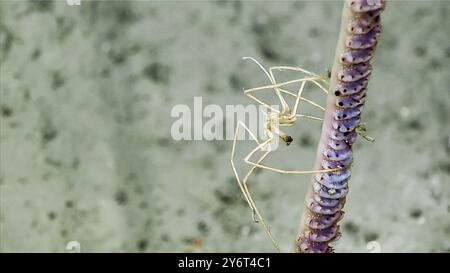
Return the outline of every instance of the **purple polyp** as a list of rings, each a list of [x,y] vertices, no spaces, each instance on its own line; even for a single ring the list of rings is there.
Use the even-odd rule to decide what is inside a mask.
[[[353,157],[351,156],[341,161],[323,160],[322,161],[322,166],[324,169],[328,169],[343,168],[348,166],[352,164],[353,160]]]
[[[336,161],[341,161],[347,158],[352,156],[352,152],[351,149],[335,150],[334,150],[330,148],[324,148],[323,151],[323,155],[327,158],[325,159]]]
[[[315,202],[316,202],[322,206],[326,206],[333,207],[337,205],[341,201],[338,199],[334,199],[324,198],[317,195],[316,195],[314,196],[313,197]]]
[[[336,105],[340,107],[341,108],[352,108],[360,105],[364,103],[365,95],[365,91],[364,94],[359,94],[357,93],[353,95],[342,97],[337,97],[336,100]]]
[[[360,105],[353,108],[341,109],[336,110],[334,113],[334,118],[337,120],[344,120],[353,118],[359,116],[363,108],[363,105]]]
[[[360,121],[359,115],[355,117],[350,119],[342,120],[338,120],[334,121],[332,125],[334,129],[338,130],[342,132],[347,132],[352,131],[356,128]]]
[[[313,185],[314,193],[320,195],[321,197],[335,199],[339,199],[346,196],[348,192],[348,187],[339,189],[329,188],[321,184],[316,181]]]
[[[318,229],[324,229],[330,227],[334,223],[338,221],[343,217],[344,213],[343,211],[339,211],[334,214],[330,215],[321,215],[319,214],[309,215],[308,220],[307,219],[309,228]],[[338,202],[338,199],[331,199],[333,200],[337,200]]]
[[[373,17],[368,15],[368,13],[363,13],[360,18],[360,20],[354,20],[349,23],[347,27],[348,33],[349,31],[352,35],[353,34],[359,35],[368,33],[380,20],[380,16],[377,16]]]
[[[363,89],[359,92],[351,95],[351,97],[355,100],[360,100],[365,98],[366,97],[367,89],[365,88]]]
[[[349,36],[346,41],[346,46],[352,49],[365,49],[371,47],[373,47],[376,43],[376,42],[381,30],[380,25],[375,25],[369,32],[365,34]]]
[[[345,141],[350,144],[355,142],[357,135],[358,134],[354,131],[352,132],[348,132],[344,133],[336,130],[331,130],[329,135],[330,137],[331,138],[335,140],[341,140]]]
[[[306,253],[324,253],[333,252],[333,248],[329,247],[327,243],[319,243],[308,240],[304,235],[300,235],[298,239],[298,247],[301,252]]]
[[[370,75],[372,71],[371,65],[366,63],[360,63],[362,64],[358,64],[350,66],[339,71],[338,75],[338,79],[343,82],[352,82],[357,81]]]
[[[342,150],[351,148],[349,144],[345,141],[343,140],[339,140],[329,139],[327,145],[334,150]]]
[[[356,64],[360,63],[367,62],[372,58],[373,54],[373,48],[368,48],[366,49],[360,49],[352,50],[345,52],[342,54],[340,59],[343,64]]]
[[[317,182],[327,187],[328,188],[340,189],[347,188],[348,186],[348,179],[347,179],[340,181],[336,181],[329,179],[324,179],[322,180],[318,180]]]
[[[359,17],[355,20],[353,21],[356,22],[360,25],[367,26],[373,25],[372,26],[380,22],[380,15],[382,11],[382,8],[380,8],[378,9],[363,13],[360,13]]]
[[[349,171],[347,174],[343,175],[339,175],[328,177],[320,177],[316,176],[316,181],[321,184],[327,187],[327,188],[342,189],[347,187],[348,181],[351,175]]]
[[[339,226],[335,225],[333,225],[325,229],[319,230],[311,230],[305,233],[306,237],[306,238],[312,241],[319,242],[323,242],[332,240],[339,232]]]
[[[336,96],[349,95],[357,93],[366,88],[368,81],[368,76],[352,82],[340,82],[336,84],[335,91],[334,93]]]
[[[337,206],[332,207],[322,206],[318,203],[311,199],[308,203],[308,207],[312,212],[322,214],[329,215],[334,214],[339,211],[341,210],[344,205],[345,201],[340,201]]]
[[[382,8],[384,3],[384,0],[354,0],[350,2],[350,6],[353,11],[356,12],[367,12],[376,10]]]
[[[316,174],[315,177],[316,177],[316,181],[320,181],[325,180],[330,181],[333,183],[338,183],[347,179],[351,176],[350,168],[345,168],[343,169],[331,172],[321,173]]]

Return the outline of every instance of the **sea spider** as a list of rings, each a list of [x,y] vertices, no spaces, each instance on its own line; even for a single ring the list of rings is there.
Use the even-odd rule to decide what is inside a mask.
[[[331,172],[341,169],[339,168],[320,170],[289,170],[281,169],[261,164],[272,151],[271,145],[277,136],[288,146],[294,139],[280,130],[279,127],[286,127],[293,126],[299,118],[321,121],[324,120],[320,117],[297,113],[300,101],[303,101],[325,112],[325,108],[311,100],[301,97],[307,82],[314,84],[327,95],[328,92],[324,85],[328,87],[327,76],[318,75],[299,67],[278,66],[269,68],[268,72],[256,59],[249,57],[245,57],[242,59],[251,60],[257,64],[264,72],[269,79],[271,83],[270,85],[244,90],[244,94],[271,112],[266,117],[264,132],[264,140],[260,141],[255,135],[242,121],[238,121],[234,136],[230,161],[239,186],[246,200],[252,211],[254,221],[261,223],[266,234],[280,253],[281,249],[277,242],[274,238],[266,222],[259,211],[254,200],[251,195],[248,188],[248,179],[254,172],[256,168],[264,169],[280,173],[289,174],[309,174],[318,173]],[[245,156],[244,162],[252,166],[241,181],[236,169],[234,161],[239,128],[243,128],[257,145],[249,154]],[[281,107],[281,111],[278,110],[254,96],[253,93],[264,90],[270,90],[274,91],[279,100]],[[298,79],[277,83],[274,75],[274,71],[290,71],[303,73],[305,77]],[[300,84],[297,94],[291,92],[282,88],[292,84]],[[284,94],[295,98],[295,102],[292,108],[286,101]],[[264,152],[256,162],[249,159],[258,151]]]

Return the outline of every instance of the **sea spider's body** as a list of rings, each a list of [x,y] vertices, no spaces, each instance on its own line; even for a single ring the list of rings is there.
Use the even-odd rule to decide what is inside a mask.
[[[282,112],[278,113],[270,113],[267,118],[265,124],[265,129],[266,137],[273,137],[271,133],[274,133],[279,136],[282,141],[287,145],[291,145],[290,144],[293,140],[291,136],[287,135],[278,128],[280,126],[293,126],[297,120],[295,113],[293,114],[289,112]]]

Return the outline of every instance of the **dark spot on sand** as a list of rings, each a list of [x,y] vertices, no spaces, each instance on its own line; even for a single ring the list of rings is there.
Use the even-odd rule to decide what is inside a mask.
[[[169,147],[171,143],[171,140],[167,137],[161,137],[163,138],[158,138],[157,141],[158,146],[165,147]]]
[[[257,46],[260,52],[267,60],[274,61],[281,61],[281,57],[278,52],[279,52],[275,47],[274,42],[280,34],[280,30],[279,21],[275,18],[262,17],[258,17],[252,24],[252,31],[256,37]]]
[[[137,247],[138,251],[142,252],[146,250],[148,245],[148,243],[147,239],[140,239],[137,243]]]
[[[411,218],[417,219],[417,218],[421,217],[423,213],[422,210],[418,209],[412,209],[409,214]]]
[[[318,28],[314,27],[312,28],[310,28],[308,32],[308,36],[311,38],[317,38],[320,34],[320,32]]]
[[[350,233],[358,233],[359,231],[360,230],[358,225],[350,221],[347,221],[343,226],[344,230],[345,230]]]
[[[52,10],[53,8],[54,1],[50,0],[41,0],[39,1],[31,1],[30,3],[34,8],[36,10],[40,12],[48,12]]]
[[[292,5],[295,10],[303,10],[306,6],[306,2],[304,1],[294,1]]]
[[[181,208],[177,210],[176,215],[181,217],[185,215],[186,213],[185,209],[183,208]]]
[[[55,212],[52,211],[47,214],[49,215],[47,215],[49,220],[52,221],[56,219],[57,215]]]
[[[365,242],[368,242],[377,240],[379,237],[379,235],[377,233],[373,232],[369,232],[364,234],[364,238]]]
[[[445,51],[445,57],[450,58],[450,47],[448,47]]]
[[[415,18],[416,16],[417,21],[420,21],[425,17],[429,15],[430,15],[431,11],[429,8],[421,7],[422,8],[418,8],[414,13]]]
[[[242,91],[244,86],[244,82],[242,78],[239,75],[235,74],[231,74],[229,78],[229,82],[230,86],[231,87],[233,91],[236,91],[240,92]]]
[[[2,117],[3,117],[7,118],[11,116],[13,112],[11,108],[10,107],[6,105],[2,105],[0,108],[0,110]]]
[[[78,169],[80,163],[80,159],[78,157],[74,157],[76,158],[73,158],[71,166],[73,169]]]
[[[52,87],[53,89],[57,89],[64,85],[65,81],[64,77],[62,76],[60,72],[57,71],[52,73]]]
[[[170,236],[167,234],[165,233],[161,235],[161,241],[166,242],[170,241]]]
[[[58,132],[51,121],[47,121],[41,129],[41,138],[42,142],[45,146],[45,144],[52,141],[57,137],[58,133]]]
[[[143,201],[139,203],[139,208],[143,210],[147,209],[148,207],[148,202],[147,201]]]
[[[413,119],[408,122],[407,123],[406,125],[408,129],[417,131],[421,131],[423,128],[423,126],[421,122],[419,122],[421,121],[417,119]]]
[[[0,36],[0,44],[2,44],[2,46],[0,48],[0,55],[4,60],[5,56],[7,56],[12,46],[14,38],[12,32],[5,28],[0,26],[0,30],[3,34],[4,35]]]
[[[310,135],[306,134],[302,134],[298,139],[299,146],[307,147],[311,147],[313,145],[313,141]]]
[[[65,204],[65,207],[68,208],[74,208],[75,204],[76,203],[72,200],[67,200]]]
[[[436,171],[441,171],[445,173],[450,174],[450,162],[446,161],[441,161],[437,162],[434,169],[438,170]]]
[[[221,189],[219,188],[214,191],[214,195],[219,201],[221,203],[224,205],[231,205],[235,204],[238,200],[237,198],[241,196],[237,193],[237,187],[234,187],[236,183],[235,181],[235,177],[230,177],[226,182],[226,186],[227,186],[226,190]]]
[[[31,59],[34,60],[38,59],[41,55],[41,50],[38,48],[34,50],[31,55]]]
[[[230,205],[234,203],[235,203],[236,199],[235,197],[222,191],[218,189],[214,192],[215,197],[223,204],[226,205]]]
[[[117,49],[113,49],[108,52],[108,56],[112,62],[116,64],[120,64],[124,63],[127,57],[125,51],[123,50]]]
[[[127,204],[128,202],[128,194],[124,190],[120,190],[114,194],[114,198],[118,205],[123,206]]]
[[[170,67],[162,64],[158,62],[156,62],[146,66],[143,71],[143,74],[149,79],[157,83],[162,83],[167,84],[169,81]]]
[[[133,172],[129,172],[125,178],[128,181],[136,181],[138,179],[138,175],[137,173],[132,171]]]
[[[223,141],[219,140],[215,140],[210,142],[213,146],[216,152],[221,153],[225,152],[230,147]],[[223,133],[226,134],[226,132]]]
[[[136,21],[136,14],[134,14],[133,10],[131,5],[128,5],[128,3],[119,4],[121,5],[117,5],[114,11],[114,15],[118,23],[131,23],[135,21]]]
[[[261,42],[257,44],[261,53],[267,60],[274,61],[279,61],[281,60],[281,56],[277,53],[276,49],[275,49],[268,43],[264,42]]]
[[[57,36],[60,41],[64,41],[65,38],[71,33],[74,28],[75,24],[74,20],[68,18],[63,16],[59,16],[56,18],[57,30]]]
[[[444,231],[446,234],[450,234],[450,226],[446,226],[444,229]]]
[[[216,169],[214,167],[214,160],[212,156],[204,156],[201,160],[201,164],[203,168],[207,170],[210,169],[208,170],[212,170]]]
[[[209,232],[209,228],[207,224],[205,222],[201,221],[197,223],[197,227],[198,231],[202,234],[207,234]]]
[[[107,68],[103,68],[105,69],[101,69],[100,74],[101,76],[105,78],[110,76],[110,74],[111,74],[109,69]]]
[[[45,157],[45,163],[56,168],[58,168],[62,166],[62,162],[60,160],[49,157]]]
[[[206,88],[205,89],[208,94],[214,94],[218,93],[218,89],[216,85],[212,82],[210,82],[206,84]]]
[[[434,58],[430,60],[429,64],[429,68],[432,70],[437,70],[441,68],[442,66],[442,62],[439,60],[435,58]]]
[[[427,51],[428,51],[426,47],[422,46],[418,46],[414,48],[414,52],[416,56],[420,58],[421,57],[423,57],[427,55]]]
[[[226,0],[218,0],[214,2],[217,6],[221,7],[225,7],[227,5],[228,1]]]

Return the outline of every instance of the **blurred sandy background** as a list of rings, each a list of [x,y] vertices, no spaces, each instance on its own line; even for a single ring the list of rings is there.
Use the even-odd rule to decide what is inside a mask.
[[[173,141],[170,136],[170,128],[175,119],[170,116],[171,107],[178,104],[193,105],[193,96],[203,96],[203,104],[250,104],[241,89],[267,84],[263,75],[253,64],[241,61],[241,56],[254,56],[266,65],[300,65],[318,73],[325,73],[331,65],[338,33],[342,3],[338,1],[82,1],[80,6],[69,6],[63,1],[1,1],[0,5],[1,162],[0,177],[0,252],[64,252],[69,241],[80,241],[82,252],[118,251],[149,252],[198,251],[203,252],[271,252],[275,250],[260,227],[252,222],[251,214],[238,189],[229,164],[231,141]],[[376,56],[363,118],[376,141],[371,144],[359,139],[355,147],[355,159],[345,217],[342,223],[343,237],[336,245],[337,252],[367,252],[366,243],[377,241],[383,252],[449,252],[450,246],[450,1],[390,1],[382,17],[383,30]],[[294,240],[309,177],[284,175],[260,171],[250,183],[254,196],[281,244],[288,250]],[[281,148],[271,162],[281,167],[310,168],[313,164],[320,124],[304,121],[296,127],[293,146]],[[241,141],[239,160],[252,147],[252,143]]]

